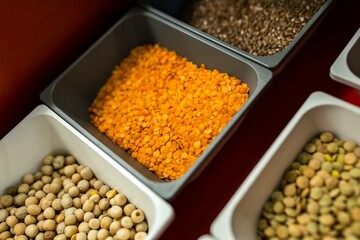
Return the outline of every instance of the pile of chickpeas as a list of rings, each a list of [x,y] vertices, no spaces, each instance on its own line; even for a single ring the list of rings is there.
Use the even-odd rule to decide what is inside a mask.
[[[354,140],[340,140],[330,132],[323,132],[306,144],[303,150],[285,173],[278,188],[274,191],[264,205],[257,227],[258,239],[297,239],[312,240],[316,239],[329,240],[341,239],[352,240],[360,239],[360,147]]]
[[[44,158],[42,168],[33,174],[27,174],[23,176],[21,184],[15,187],[8,187],[0,198],[0,239],[32,239],[39,240],[48,239],[61,240],[65,239],[78,240],[89,239],[110,240],[143,239],[147,236],[148,226],[144,212],[128,201],[126,196],[96,178],[92,170],[88,167],[77,163],[73,156],[56,155],[58,156],[49,155]]]

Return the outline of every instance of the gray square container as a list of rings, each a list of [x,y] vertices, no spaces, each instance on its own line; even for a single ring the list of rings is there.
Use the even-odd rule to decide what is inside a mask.
[[[124,16],[83,54],[65,71],[46,88],[41,94],[42,101],[115,160],[163,198],[169,200],[175,197],[183,187],[200,173],[235,131],[250,108],[271,81],[272,75],[271,71],[229,51],[220,48],[215,44],[204,39],[175,24],[148,11],[135,7]],[[90,123],[88,109],[100,88],[104,85],[115,66],[119,64],[121,60],[127,56],[130,50],[137,46],[148,43],[155,43],[174,51],[179,55],[184,57],[196,64],[204,63],[208,69],[216,69],[234,76],[247,83],[250,89],[249,99],[205,151],[180,179],[170,182],[166,182],[162,180],[138,162],[99,131]]]
[[[182,21],[180,15],[186,0],[177,0],[173,1],[159,0],[137,0],[138,5],[143,7],[148,10],[181,26],[200,36],[209,40],[225,48],[249,59],[267,68],[272,70],[274,74],[279,73],[286,65],[306,41],[316,29],[319,24],[335,1],[336,0],[327,0],[316,13],[293,39],[291,43],[283,50],[273,55],[265,56],[257,56],[242,50],[200,30]]]

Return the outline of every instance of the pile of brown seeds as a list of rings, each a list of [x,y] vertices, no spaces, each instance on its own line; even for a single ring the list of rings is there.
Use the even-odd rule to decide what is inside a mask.
[[[192,26],[209,34],[225,42],[251,54],[261,56],[265,56],[272,55],[285,49],[291,42],[306,24],[316,13],[326,0],[281,0],[277,1],[259,0],[223,0],[219,1],[211,0],[195,0],[186,2],[181,19]]]

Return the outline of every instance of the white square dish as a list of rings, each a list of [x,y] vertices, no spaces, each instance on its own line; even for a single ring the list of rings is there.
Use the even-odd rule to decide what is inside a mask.
[[[89,167],[94,173],[96,177],[125,195],[129,201],[140,209],[144,211],[149,228],[148,233],[148,239],[158,239],[169,224],[170,224],[174,217],[174,212],[172,206],[156,194],[87,139],[73,128],[45,105],[39,105],[0,141],[0,193],[2,194],[7,187],[19,184],[24,174],[33,173],[41,168],[43,157],[50,154],[68,154],[74,156],[79,163]]]
[[[354,88],[360,91],[360,60],[359,62],[360,56],[360,27],[338,57],[332,65],[330,69],[330,77],[334,80]]]
[[[304,145],[316,135],[325,131],[329,131],[341,139],[352,139],[359,143],[360,141],[360,108],[322,92],[314,92],[307,99],[263,156],[214,221],[211,226],[210,233],[217,239],[236,239],[257,240],[257,224],[264,204],[274,190],[278,185],[285,171],[294,160],[297,154],[303,149]]]

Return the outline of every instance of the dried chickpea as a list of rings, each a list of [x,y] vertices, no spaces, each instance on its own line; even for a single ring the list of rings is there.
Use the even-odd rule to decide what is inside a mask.
[[[71,182],[75,184],[75,185],[79,183],[78,182],[82,180],[83,179],[79,173],[76,173],[72,175],[71,178]]]
[[[125,228],[132,228],[134,223],[130,217],[128,216],[122,216],[120,220],[121,226]]]
[[[22,207],[17,208],[15,212],[15,216],[20,220],[22,220],[26,217],[27,213],[27,209],[26,206],[22,206]]]
[[[145,240],[147,236],[147,233],[145,232],[137,232],[134,237],[134,240]]]
[[[65,216],[64,221],[66,225],[75,225],[77,223],[77,219],[75,215],[73,214],[68,214],[66,215]]]
[[[81,222],[78,227],[78,231],[81,232],[88,233],[90,230],[89,223],[87,222]]]
[[[73,198],[79,195],[80,191],[78,187],[74,185],[75,186],[71,186],[68,191],[69,196],[72,198]]]
[[[53,167],[49,165],[44,165],[41,169],[41,171],[44,175],[49,176],[51,175],[53,171]]]
[[[26,224],[21,222],[19,223],[17,223],[13,228],[14,234],[17,235],[21,235],[25,234]]]
[[[199,67],[173,52],[156,45],[144,45],[133,49],[128,56],[114,70],[112,75],[100,90],[89,109],[91,122],[102,132],[159,177],[167,181],[175,180],[182,176],[198,157],[207,147],[242,106],[247,101],[249,89],[247,85],[236,78],[215,70],[207,70],[204,64]],[[140,127],[145,134],[139,134]],[[171,105],[173,110],[168,110]],[[169,153],[168,158],[164,156]]]
[[[36,217],[29,214],[27,215],[26,215],[24,219],[24,223],[27,225],[31,224],[35,224],[37,221]]]
[[[91,219],[95,217],[95,215],[91,212],[85,212],[84,215],[84,220],[85,222],[89,222]]]
[[[0,204],[4,207],[8,207],[12,205],[14,201],[13,197],[10,195],[5,195],[1,197],[0,200]]]
[[[146,232],[148,230],[148,226],[147,222],[143,221],[141,222],[136,224],[135,227],[136,232]]]
[[[133,210],[137,209],[136,208],[134,204],[129,203],[125,205],[123,209],[125,215],[130,216]]]
[[[100,180],[96,180],[93,185],[93,186],[95,190],[99,190],[102,185],[103,187],[104,183]]]
[[[7,217],[9,216],[9,212],[5,209],[0,209],[0,222],[4,222]]]
[[[57,224],[56,227],[56,233],[59,234],[64,234],[65,230],[66,224],[65,222],[61,222]]]
[[[145,216],[142,210],[138,209],[137,209],[131,212],[131,219],[134,223],[138,223],[142,222],[145,218]]]
[[[17,193],[25,193],[25,194],[29,192],[30,188],[30,185],[26,183],[21,183],[23,184],[20,184],[17,191],[19,192]]]
[[[56,224],[55,220],[51,219],[48,219],[44,220],[43,228],[47,231],[47,230],[52,231],[56,229]]]
[[[99,190],[99,192],[100,196],[105,197],[106,197],[106,193],[111,190],[109,186],[107,185],[102,185]]]
[[[34,175],[30,174],[27,174],[23,176],[22,181],[27,184],[30,185],[32,185],[33,184],[35,180]]]
[[[99,206],[102,211],[103,209],[103,211],[108,209],[110,205],[110,203],[108,199],[102,198],[99,202]]]
[[[105,240],[109,235],[109,234],[108,230],[104,229],[99,229],[98,233],[97,234],[97,239],[101,240]]]
[[[99,229],[100,225],[100,220],[97,218],[92,218],[91,220],[90,218],[89,225],[90,229],[95,229],[95,230]]]
[[[67,236],[66,238],[65,234],[62,233],[57,235],[54,237],[54,240],[67,240]]]
[[[64,232],[65,236],[69,238],[78,232],[78,229],[76,225],[67,225],[65,228]]]
[[[38,205],[32,204],[28,206],[27,207],[27,212],[31,215],[35,216],[39,214],[40,214],[41,210],[42,211],[40,206]]]
[[[44,209],[43,213],[45,218],[49,219],[53,219],[54,218],[56,213],[55,214],[55,210],[51,207],[47,207],[49,208]]]
[[[121,228],[121,224],[120,221],[114,220],[116,221],[114,221],[110,224],[109,231],[111,235],[115,235],[117,231]]]
[[[53,231],[45,231],[44,234],[44,238],[45,240],[48,239],[53,239],[56,235],[57,234]]]
[[[127,228],[120,228],[116,233],[115,237],[116,237],[120,240],[126,240],[130,238],[130,230]]]
[[[109,216],[115,219],[119,219],[122,216],[123,212],[122,208],[120,206],[114,205],[116,206],[111,206],[113,207],[109,208],[107,212]]]
[[[90,180],[93,176],[93,174],[92,170],[88,167],[84,167],[80,172],[81,177],[86,180]]]
[[[91,212],[93,209],[95,204],[94,203],[94,202],[88,199],[88,200],[85,201],[82,207],[82,208],[84,211],[85,212]]]
[[[70,177],[69,178],[76,172],[76,168],[72,165],[67,165],[66,167],[65,165],[64,171],[64,175],[65,173],[66,177]]]
[[[127,199],[125,195],[121,193],[119,193],[114,196],[114,197],[110,199],[110,204],[113,206],[123,206],[127,201]]]
[[[59,156],[55,156],[53,159],[52,164],[53,168],[57,170],[58,169],[62,168],[63,167],[65,163],[65,159],[63,155],[57,155]]]
[[[35,224],[31,224],[27,226],[25,230],[25,233],[28,237],[33,238],[37,235],[38,231],[38,229],[36,225]]]
[[[81,193],[83,193],[87,191],[88,191],[88,190],[90,186],[89,182],[87,180],[83,179],[84,180],[80,180],[77,185],[78,188]]]
[[[3,231],[5,232],[1,232],[0,235],[0,239],[5,239],[3,240],[7,239],[11,239],[10,238],[12,235],[10,231]]]

